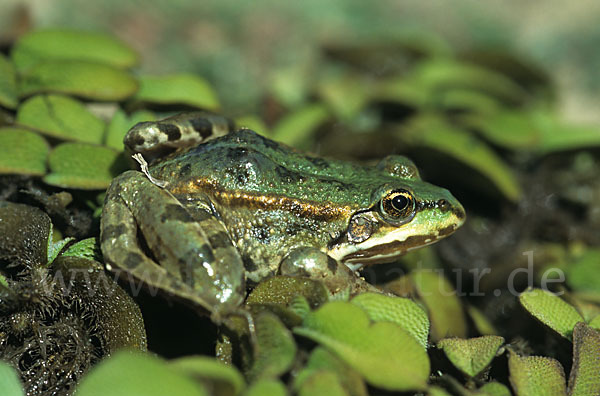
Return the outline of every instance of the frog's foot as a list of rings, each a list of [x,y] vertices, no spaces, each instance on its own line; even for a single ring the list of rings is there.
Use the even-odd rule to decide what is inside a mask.
[[[351,295],[369,291],[374,292],[381,293],[381,290],[370,284],[351,270],[344,264],[337,261],[318,249],[311,247],[303,247],[292,250],[283,260],[280,265],[279,270],[282,275],[307,277],[317,280],[322,281],[328,289],[334,295],[349,290]]]
[[[140,166],[142,172],[151,182],[157,186],[162,188],[166,188],[169,182],[157,179],[152,176],[149,171],[148,164],[141,153],[137,153],[132,155],[132,157]]]
[[[243,265],[239,255],[229,240],[225,229],[219,221],[206,211],[202,219],[197,212],[193,217],[182,204],[166,190],[158,187],[138,171],[128,171],[115,179],[108,190],[103,211],[101,229],[101,245],[107,267],[132,281],[142,281],[151,291],[159,289],[212,313],[233,311],[239,307],[245,294]],[[138,234],[143,236],[143,241],[138,240]]]

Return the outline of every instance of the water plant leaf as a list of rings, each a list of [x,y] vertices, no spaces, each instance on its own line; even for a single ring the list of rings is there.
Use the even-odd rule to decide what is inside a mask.
[[[328,395],[331,396],[348,396],[335,373],[325,370],[320,370],[313,373],[303,381],[299,388],[298,393],[299,396]]]
[[[298,334],[314,340],[333,352],[349,365],[362,374],[366,381],[375,386],[389,390],[422,390],[426,388],[426,383],[429,375],[430,365],[426,352],[415,338],[393,323],[387,322],[380,322],[372,323],[364,310],[353,304],[339,301],[334,301],[324,305],[306,316],[301,327],[294,328],[294,332]]]
[[[427,270],[412,271],[409,276],[420,298],[427,308],[431,325],[431,337],[434,342],[450,336],[465,338],[467,330],[466,323],[466,319],[462,307],[455,290],[446,278],[440,273]]]
[[[245,386],[245,380],[239,371],[233,366],[227,365],[211,357],[205,356],[187,356],[169,361],[169,366],[178,372],[196,380],[201,385],[205,385],[206,388],[212,390],[211,394],[218,396],[231,396],[238,395]]]
[[[532,289],[522,293],[519,297],[519,301],[530,314],[562,336],[570,340],[572,339],[572,333],[576,323],[584,320],[574,307],[555,295],[548,291],[540,289]]]
[[[54,59],[83,60],[96,62],[120,68],[130,68],[138,63],[138,54],[113,36],[97,32],[88,32],[77,30],[55,29],[31,31],[20,37],[12,49],[11,56],[19,71],[24,71],[41,61]]]
[[[567,283],[575,290],[579,292],[600,292],[600,249],[593,249],[587,249],[565,268],[567,272]]]
[[[100,261],[102,256],[97,238],[93,237],[81,240],[69,247],[60,255],[64,257],[70,256],[84,258],[91,260]]]
[[[573,363],[568,384],[568,392],[569,396],[578,396],[595,395],[600,394],[600,356],[600,330],[594,329],[584,323],[580,322],[575,327],[573,333]]]
[[[116,353],[111,357],[101,362],[90,371],[82,380],[77,389],[78,396],[99,396],[109,394],[113,396],[128,396],[135,395],[158,396],[168,395],[177,396],[204,396],[208,394],[204,388],[190,377],[181,373],[161,359],[148,354],[141,354],[122,351]]]
[[[24,396],[24,392],[18,376],[16,370],[11,366],[4,361],[0,361],[0,387],[4,396]]]
[[[563,368],[559,362],[553,358],[538,356],[532,356],[522,357],[513,352],[509,352],[509,363],[510,381],[517,396],[566,396],[566,391],[565,376]]]
[[[52,94],[34,96],[23,103],[19,108],[17,113],[16,122],[21,125],[34,129],[45,135],[61,139],[93,143],[102,143],[105,125],[103,121],[91,113],[81,102],[66,96]]]
[[[0,105],[10,109],[16,109],[18,101],[17,96],[18,95],[17,88],[17,80],[15,68],[12,62],[2,54],[0,54]]]
[[[20,75],[19,84],[19,95],[24,97],[39,93],[62,93],[100,101],[121,101],[133,95],[138,90],[138,81],[129,73],[109,65],[79,60],[49,60],[34,64],[27,72]]]
[[[496,355],[499,349],[504,342],[504,337],[490,335],[470,339],[450,338],[443,339],[438,342],[438,347],[442,349],[450,361],[461,371],[471,377],[478,375],[484,369],[488,366]]]
[[[266,395],[271,396],[287,396],[287,391],[285,385],[281,381],[272,379],[259,379],[251,384],[245,391],[243,394],[245,396],[262,396]]]
[[[269,312],[262,312],[257,316],[255,320],[257,343],[257,350],[254,361],[248,375],[250,379],[267,378],[275,378],[283,374],[289,370],[294,360],[297,348],[291,333],[275,315]]]
[[[304,380],[311,376],[316,371],[326,370],[335,373],[338,378],[341,385],[350,396],[367,396],[368,394],[366,385],[363,379],[359,373],[335,355],[323,347],[319,346],[313,350],[304,368],[299,372],[294,381],[294,389],[298,389]]]
[[[64,143],[55,147],[51,152],[48,160],[50,171],[43,179],[47,184],[65,188],[75,188],[89,190],[103,189],[107,188],[114,177],[121,172],[127,169],[127,165],[124,159],[119,152],[109,148],[81,143]]]
[[[16,174],[36,176],[40,176],[46,173],[46,161],[49,150],[48,144],[42,136],[28,130],[19,128],[6,127],[0,129],[0,173],[5,174]]]
[[[408,298],[387,296],[382,294],[370,293],[361,293],[352,299],[351,303],[360,307],[366,312],[371,320],[375,322],[384,321],[388,321],[396,324],[413,336],[427,350],[427,341],[429,333],[429,321],[426,312],[417,304]]]
[[[215,111],[221,107],[216,93],[210,84],[202,78],[193,74],[172,74],[161,76],[152,76],[146,75],[140,77],[140,88],[134,98],[134,100],[165,105],[166,104],[173,104],[186,105],[203,109]]]
[[[325,106],[321,104],[310,104],[286,115],[276,124],[272,130],[272,138],[278,141],[291,146],[297,146],[301,144],[310,141],[312,136],[316,131],[317,127],[325,122],[330,116]]]
[[[515,176],[509,166],[479,138],[465,130],[454,127],[436,115],[421,115],[408,124],[406,129],[402,129],[397,136],[410,145],[429,148],[446,154],[467,165],[487,178],[508,200],[517,201],[522,193],[521,188]]]

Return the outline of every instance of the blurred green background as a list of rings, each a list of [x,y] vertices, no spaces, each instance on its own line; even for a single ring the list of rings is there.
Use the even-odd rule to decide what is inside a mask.
[[[530,59],[549,72],[559,91],[557,108],[563,119],[574,122],[600,122],[599,72],[600,66],[600,3],[589,0],[567,2],[556,0],[537,1],[471,0],[440,1],[344,0],[291,2],[267,0],[242,1],[222,0],[187,1],[183,0],[108,0],[100,2],[83,2],[76,0],[0,0],[0,38],[4,44],[31,25],[37,28],[59,26],[112,32],[142,54],[141,71],[150,73],[181,71],[196,72],[211,81],[219,92],[227,114],[235,115],[255,111],[264,88],[277,82],[278,76],[293,74],[309,80],[323,43],[369,40],[379,41],[401,37],[437,36],[459,51],[476,48],[509,50],[521,59]],[[302,81],[297,79],[297,85],[301,90]]]

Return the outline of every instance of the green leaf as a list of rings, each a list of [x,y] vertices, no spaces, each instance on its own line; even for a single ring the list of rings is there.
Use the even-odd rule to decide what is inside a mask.
[[[283,374],[289,370],[294,360],[296,353],[296,345],[293,337],[290,332],[275,315],[269,312],[263,312],[257,316],[255,321],[257,342],[256,352],[254,361],[248,376],[253,379],[262,378],[275,378]]]
[[[371,320],[376,322],[383,321],[388,321],[396,324],[409,333],[426,349],[429,332],[429,321],[426,313],[421,307],[411,300],[407,298],[387,296],[381,294],[369,293],[362,293],[352,299],[351,303],[360,307],[366,312]]]
[[[467,312],[473,323],[477,331],[482,335],[493,335],[498,334],[498,332],[490,321],[480,310],[473,306],[469,305],[467,307]]]
[[[456,128],[437,116],[433,115],[423,115],[414,119],[399,135],[401,139],[412,146],[425,147],[444,153],[467,165],[484,176],[508,199],[516,202],[522,194],[521,188],[510,167],[504,163],[502,159],[482,141],[472,134],[464,130]]]
[[[0,53],[0,105],[10,109],[15,109],[18,103],[17,82],[15,67],[12,62]]]
[[[504,338],[499,336],[493,336],[489,335],[470,339],[448,338],[442,340],[438,342],[438,347],[442,349],[450,361],[461,371],[471,377],[475,377],[477,375],[488,366],[496,355],[499,349],[504,342]]]
[[[537,125],[541,135],[541,139],[538,145],[538,149],[541,154],[546,154],[554,152],[587,148],[600,146],[600,128],[596,125],[577,125],[567,124],[557,119],[555,112],[547,111],[539,111],[532,114],[534,116],[533,120]]]
[[[346,75],[324,79],[318,87],[320,96],[338,118],[349,121],[353,119],[366,105],[371,98],[369,94],[371,91],[368,81],[363,79],[359,76],[348,74]]]
[[[431,337],[434,342],[449,336],[453,336],[465,338],[467,333],[466,320],[460,301],[457,296],[455,291],[450,283],[442,274],[427,270],[412,271],[409,275],[421,299],[427,307],[431,324]]]
[[[461,121],[466,125],[472,128],[476,128],[483,136],[487,140],[499,146],[514,150],[532,148],[540,141],[540,133],[537,127],[530,117],[530,112],[518,111],[501,111],[493,114],[469,114],[461,117]]]
[[[294,390],[299,389],[303,382],[312,375],[315,371],[331,371],[337,376],[340,383],[347,393],[352,396],[367,396],[368,394],[365,382],[361,376],[357,371],[350,367],[334,354],[322,347],[317,347],[312,352],[303,370],[298,373],[294,381]]]
[[[53,60],[38,63],[20,76],[19,85],[19,92],[21,97],[39,93],[60,93],[78,96],[88,99],[104,101],[121,101],[133,95],[138,90],[138,83],[130,73],[108,65],[78,60]]]
[[[31,98],[23,103],[18,110],[16,120],[18,124],[34,129],[46,135],[57,138],[67,140],[72,140],[93,143],[101,143],[103,137],[105,125],[104,122],[87,110],[82,103],[72,98],[60,95],[40,95]]]
[[[483,385],[478,391],[483,392],[483,396],[511,396],[512,394],[509,388],[503,384],[496,382],[490,382]]]
[[[509,353],[509,363],[510,381],[517,396],[557,396],[566,395],[565,376],[563,368],[557,360],[548,357],[534,356],[522,357],[513,352]]]
[[[138,111],[128,116],[123,110],[118,109],[109,123],[107,129],[105,143],[106,146],[111,147],[121,152],[124,149],[123,140],[129,129],[139,122],[148,121],[155,121],[156,117],[154,113],[144,110]]]
[[[41,61],[54,59],[85,60],[106,64],[121,68],[129,68],[138,63],[138,56],[134,51],[118,40],[111,36],[103,33],[68,30],[51,29],[34,31],[21,36],[12,50],[11,55],[19,71],[25,70]]]
[[[522,293],[519,297],[520,302],[527,311],[539,320],[562,336],[570,340],[572,339],[572,332],[577,322],[583,321],[582,317],[573,306],[564,301],[559,297],[546,290],[538,289],[533,289]]]
[[[212,390],[212,394],[221,396],[232,395],[238,395],[245,386],[244,378],[234,366],[227,365],[214,358],[206,356],[188,356],[182,358],[176,359],[169,362],[169,366],[174,369],[180,374],[184,374],[188,377],[192,378],[201,384]]]
[[[68,243],[72,242],[76,238],[70,237],[65,238],[57,241],[53,241],[53,236],[52,238],[53,230],[53,226],[51,223],[51,226],[48,241],[48,248],[47,253],[48,257],[47,261],[47,265],[51,265],[57,257],[61,251]]]
[[[0,361],[0,389],[2,389],[2,396],[24,396],[24,392],[18,376],[16,370],[11,366],[5,362]]]
[[[64,251],[62,254],[63,257],[69,256],[85,258],[90,260],[101,261],[102,255],[100,249],[98,238],[94,237],[90,237],[82,240],[74,244]]]
[[[316,131],[317,127],[325,122],[330,116],[325,106],[321,104],[312,104],[307,106],[286,115],[277,123],[273,129],[272,134],[273,139],[291,146],[298,146],[308,141]]]
[[[268,379],[260,379],[249,386],[246,390],[243,395],[246,396],[287,396],[287,391],[285,386],[282,382],[278,380]]]
[[[165,361],[148,354],[141,354],[122,351],[116,353],[111,357],[101,362],[93,368],[91,372],[83,378],[77,389],[77,396],[102,396],[106,395],[117,396],[130,396],[134,395],[155,396],[162,396],[166,395],[175,396],[204,396],[208,394],[203,387],[191,378],[178,372],[175,368],[170,366]]]
[[[573,363],[569,379],[568,392],[569,396],[577,396],[596,395],[600,394],[600,331],[592,328],[581,322],[575,326],[573,333]]]
[[[209,83],[199,76],[192,74],[172,74],[174,75],[156,76],[140,76],[140,88],[134,99],[140,101],[161,104],[175,104],[186,105],[203,109],[217,111],[220,107],[216,93]]]
[[[36,176],[40,176],[46,173],[46,161],[49,151],[49,147],[45,139],[36,133],[20,128],[0,128],[0,173],[5,174],[16,174]]]
[[[448,88],[466,88],[476,90],[498,98],[507,102],[520,103],[526,95],[526,92],[517,84],[509,78],[501,74],[479,66],[465,62],[458,62],[454,60],[446,58],[445,59],[440,58],[430,60],[423,62],[415,68],[413,74],[405,78],[418,81],[421,88],[427,92],[432,96]]]
[[[600,249],[587,249],[569,265],[565,268],[567,272],[567,283],[575,290],[579,292],[600,292]]]
[[[348,395],[340,383],[338,377],[333,373],[325,370],[321,370],[315,372],[303,382],[299,389],[298,394],[300,396],[326,395],[331,396],[346,396]]]
[[[296,333],[314,340],[337,354],[342,360],[361,373],[370,384],[389,390],[422,390],[426,388],[426,383],[429,375],[430,365],[427,354],[415,338],[393,323],[387,322],[381,322],[371,323],[365,311],[353,304],[339,301],[335,301],[326,304],[306,317],[302,326],[294,329]]]
[[[250,129],[264,136],[271,136],[271,131],[260,117],[255,115],[247,115],[240,117],[236,117],[235,121],[235,125],[241,128],[245,128]]]
[[[108,187],[113,177],[128,168],[121,154],[110,148],[79,143],[64,143],[55,147],[53,151],[50,153],[49,160],[50,173],[43,178],[46,183],[63,188],[75,188],[89,190],[104,189]]]
[[[600,330],[600,315],[597,316],[589,322],[589,326],[593,328],[598,329]]]

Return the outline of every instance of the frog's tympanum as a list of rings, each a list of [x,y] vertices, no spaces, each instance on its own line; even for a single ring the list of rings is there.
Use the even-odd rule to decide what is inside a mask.
[[[403,156],[387,156],[374,167],[308,155],[259,135],[248,129],[235,129],[227,119],[204,113],[188,113],[153,122],[139,123],[125,136],[125,146],[132,152],[141,154],[151,162],[147,172],[129,171],[115,179],[108,190],[102,220],[102,250],[108,266],[207,309],[217,322],[240,306],[245,295],[245,282],[256,282],[275,274],[299,274],[321,278],[341,271],[357,278],[352,271],[368,264],[390,262],[406,252],[432,243],[453,233],[465,220],[464,207],[446,190],[422,181],[414,164]]]

